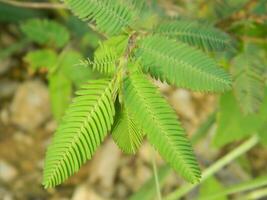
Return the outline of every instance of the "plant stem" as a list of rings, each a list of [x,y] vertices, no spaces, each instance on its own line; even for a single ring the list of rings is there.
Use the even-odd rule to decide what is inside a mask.
[[[170,194],[164,199],[167,200],[175,200],[179,199],[183,196],[189,192],[202,182],[213,175],[220,170],[226,165],[230,163],[238,157],[240,156],[249,150],[253,147],[259,142],[259,138],[255,135],[236,148],[232,151],[217,161],[203,172],[202,177],[200,183],[194,184],[187,183],[183,186]]]
[[[245,195],[242,199],[244,200],[259,199],[260,199],[267,196],[267,188],[263,188],[255,191],[250,192],[250,193]]]
[[[155,183],[157,194],[157,198],[158,200],[162,200],[162,198],[160,186],[159,182],[158,173],[156,162],[156,157],[155,152],[152,148],[151,152],[152,150],[152,160],[153,170]]]
[[[31,2],[20,2],[13,0],[0,0],[1,3],[3,3],[13,6],[26,8],[39,9],[67,9],[65,5],[64,4],[56,3],[51,3],[45,2],[41,3]]]
[[[267,176],[260,176],[262,177],[253,178],[250,180],[234,185],[229,186],[221,191],[217,192],[213,194],[201,197],[199,200],[215,200],[220,198],[221,197],[237,193],[245,192],[246,191],[251,190],[262,187],[267,185]],[[254,190],[254,192],[258,191],[259,190]],[[247,194],[246,196],[248,196]]]

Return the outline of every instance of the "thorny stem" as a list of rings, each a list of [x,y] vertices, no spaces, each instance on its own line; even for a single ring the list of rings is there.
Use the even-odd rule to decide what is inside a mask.
[[[64,4],[56,3],[51,3],[45,2],[41,3],[31,2],[20,2],[13,0],[0,0],[1,3],[3,3],[13,6],[26,8],[39,9],[67,9],[67,8]]]
[[[253,147],[259,142],[259,138],[255,135],[236,148],[220,159],[204,171],[202,175],[202,179],[201,179],[200,183],[194,184],[190,184],[188,183],[183,186],[175,191],[168,195],[164,200],[177,200],[189,192],[201,183],[213,175],[220,170],[226,165],[230,163],[238,157],[248,151]]]

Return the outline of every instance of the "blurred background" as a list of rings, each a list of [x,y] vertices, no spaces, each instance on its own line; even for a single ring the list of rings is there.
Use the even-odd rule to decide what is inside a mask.
[[[110,138],[106,139],[93,158],[76,174],[63,184],[53,189],[45,190],[41,184],[45,152],[58,123],[74,92],[84,81],[100,76],[88,68],[84,67],[82,61],[93,56],[94,51],[103,37],[75,17],[57,0],[44,1],[0,0],[0,200],[121,200],[148,200],[157,199],[157,184],[164,199],[174,200],[182,198],[187,199],[267,199],[267,177],[267,148],[267,101],[266,97],[267,45],[267,0],[174,0],[148,1],[156,12],[174,17],[183,17],[199,20],[216,26],[229,34],[233,39],[233,47],[225,52],[209,53],[218,63],[233,75],[233,91],[221,95],[197,93],[171,87],[158,81],[155,82],[177,112],[191,140],[201,167],[205,173],[205,180],[196,187],[191,187],[172,171],[152,149],[146,141],[135,156],[122,154]],[[243,94],[249,90],[256,92],[253,103],[247,104],[239,93]],[[245,74],[244,80],[241,85],[236,80],[240,75]],[[221,160],[226,155],[230,155],[228,160]],[[214,167],[214,163],[219,160],[219,165]]]

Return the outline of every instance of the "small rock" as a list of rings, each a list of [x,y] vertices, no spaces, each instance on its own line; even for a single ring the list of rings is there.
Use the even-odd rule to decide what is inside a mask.
[[[48,90],[46,86],[42,82],[38,81],[27,81],[18,87],[16,94],[11,105],[12,122],[20,127],[25,130],[29,131],[33,130],[39,126],[47,120],[50,115],[50,104]]]
[[[13,81],[7,80],[4,80],[0,81],[0,99],[8,98],[12,96],[17,88],[18,87],[18,83]]]
[[[9,182],[13,180],[17,175],[18,174],[16,169],[13,166],[2,160],[0,160],[0,179],[6,182]]]
[[[94,157],[91,167],[90,172],[92,172],[90,175],[89,179],[91,183],[97,183],[99,184],[101,188],[105,188],[106,191],[111,191],[114,186],[114,182],[116,174],[119,164],[120,154],[121,156],[120,151],[113,141],[112,140],[108,140],[101,149],[97,153]]]
[[[96,192],[91,189],[92,188],[88,186],[84,184],[85,185],[81,185],[76,188],[72,197],[71,200],[102,200],[104,199],[100,197]]]

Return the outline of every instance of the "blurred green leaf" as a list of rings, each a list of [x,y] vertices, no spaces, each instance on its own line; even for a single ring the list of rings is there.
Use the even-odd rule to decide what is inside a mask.
[[[41,45],[56,47],[62,47],[68,43],[70,38],[70,35],[67,29],[62,25],[54,21],[49,20],[45,19],[31,19],[26,22],[21,24],[21,29],[24,34],[31,40]]]
[[[54,74],[50,74],[49,79],[49,88],[51,104],[51,107],[53,115],[57,122],[59,122],[70,102],[72,91],[72,84],[70,80],[66,78],[64,74],[60,71]]]
[[[76,37],[80,38],[90,31],[90,29],[87,23],[84,22],[79,19],[75,16],[71,16],[67,19],[66,26],[70,29],[68,30],[72,30],[72,32]]]
[[[259,0],[257,4],[253,10],[253,14],[254,13],[258,15],[266,15],[267,11],[267,1],[265,0]]]
[[[78,87],[83,83],[87,81],[88,79],[92,78],[92,70],[88,67],[81,66],[80,64],[79,64],[82,59],[82,58],[81,54],[76,51],[72,50],[67,50],[69,51],[63,52],[63,53],[58,65],[59,65],[65,75],[69,79],[74,83],[76,87]]]
[[[218,180],[213,176],[208,179],[202,184],[200,186],[200,190],[199,199],[205,200],[209,195],[215,195],[223,190],[224,188]],[[224,195],[222,195],[215,199],[217,200],[225,200],[229,199]]]
[[[244,114],[257,113],[261,105],[264,98],[265,87],[264,82],[264,65],[259,55],[260,54],[258,48],[250,45],[246,45],[245,52],[235,57],[232,62],[231,72],[232,72],[234,80],[233,83],[233,87],[235,95],[241,109]]]
[[[50,69],[57,63],[57,55],[55,51],[54,50],[46,49],[40,49],[42,50],[37,50],[29,52],[24,58],[24,59],[29,65],[33,70],[37,70],[41,68],[45,68]]]
[[[258,37],[263,38],[261,39],[266,38],[267,31],[267,24],[263,23],[259,23],[255,21],[246,19],[245,19],[234,22],[229,28],[229,30],[234,33],[241,36]]]
[[[231,15],[235,12],[241,9],[249,0],[234,0],[236,1],[230,0],[217,0],[215,6],[215,13],[216,13],[218,17],[223,18],[229,17]]]
[[[259,113],[255,114],[246,115],[246,116],[242,114],[232,92],[228,92],[221,96],[219,105],[219,109],[217,119],[217,123],[218,125],[216,134],[213,141],[215,145],[219,147],[236,140],[243,139],[248,136],[256,133],[262,126],[267,120],[267,97],[266,95],[263,104],[260,108]]]

